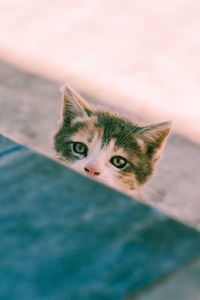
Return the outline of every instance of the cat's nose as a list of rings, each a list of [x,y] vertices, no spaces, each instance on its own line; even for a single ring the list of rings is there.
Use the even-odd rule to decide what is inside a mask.
[[[99,176],[101,172],[100,169],[97,168],[92,166],[87,166],[84,168],[85,172],[91,176]]]

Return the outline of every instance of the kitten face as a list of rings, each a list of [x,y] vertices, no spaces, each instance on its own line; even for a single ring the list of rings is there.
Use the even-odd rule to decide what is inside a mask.
[[[61,125],[55,136],[54,141],[55,148],[57,152],[66,163],[78,171],[115,187],[133,191],[137,191],[148,179],[152,173],[154,165],[159,157],[161,149],[169,133],[170,124],[167,122],[155,125],[141,127],[118,115],[108,112],[91,109],[80,96],[70,89],[66,87],[63,96],[63,105]]]

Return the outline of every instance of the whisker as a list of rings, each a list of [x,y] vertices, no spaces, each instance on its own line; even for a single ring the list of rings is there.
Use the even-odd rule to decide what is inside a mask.
[[[163,193],[162,191],[158,191],[154,190],[147,186],[145,186],[143,191],[145,191],[145,189],[146,189],[152,193],[156,198],[157,199],[151,200],[153,199],[149,199],[148,198],[148,194],[147,197],[144,198],[147,198],[147,199],[145,199],[146,202],[157,203],[163,200],[165,196],[165,192]]]

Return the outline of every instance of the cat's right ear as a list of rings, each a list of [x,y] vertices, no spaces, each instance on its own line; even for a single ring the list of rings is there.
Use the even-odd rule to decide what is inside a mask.
[[[87,117],[91,115],[92,111],[91,109],[82,98],[81,96],[68,86],[65,86],[61,88],[62,96],[63,94],[63,99],[62,116],[64,120],[66,119],[71,120],[75,118],[76,117]]]

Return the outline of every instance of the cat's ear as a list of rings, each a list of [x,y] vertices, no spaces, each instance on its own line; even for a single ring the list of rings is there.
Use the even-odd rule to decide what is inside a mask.
[[[165,122],[148,126],[143,127],[139,129],[139,130],[136,134],[137,139],[142,148],[144,153],[149,156],[149,158],[153,160],[154,162],[158,160],[166,141],[169,135],[171,127],[171,122],[169,121],[170,122]]]
[[[76,117],[83,117],[83,119],[86,115],[87,117],[91,115],[92,111],[88,104],[82,98],[82,97],[71,88],[69,86],[65,86],[61,89],[63,96],[63,100],[62,115],[64,119],[67,118],[71,119],[71,120]]]

